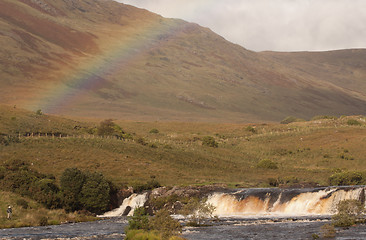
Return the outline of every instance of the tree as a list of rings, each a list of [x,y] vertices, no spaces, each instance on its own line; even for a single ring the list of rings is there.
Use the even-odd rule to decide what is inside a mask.
[[[83,172],[76,168],[67,168],[62,174],[60,180],[61,190],[63,193],[63,199],[64,205],[66,210],[71,211],[73,211],[81,209],[80,197],[80,193],[84,184],[86,180],[86,176]]]
[[[87,172],[85,173],[76,168],[67,168],[63,173],[60,180],[61,186],[61,190],[63,193],[63,202],[66,210],[71,211],[79,210],[84,209],[97,214],[101,213],[107,210],[109,204],[110,204],[112,184],[104,178],[103,174],[99,173],[91,173]]]
[[[110,200],[110,187],[108,182],[101,173],[88,173],[86,176],[86,180],[81,190],[80,195],[80,203],[82,204],[83,208],[91,212],[99,214],[107,210]]]
[[[98,130],[98,135],[103,136],[108,136],[113,135],[114,131],[115,131],[114,127],[115,125],[112,119],[108,119],[101,122],[99,127]]]

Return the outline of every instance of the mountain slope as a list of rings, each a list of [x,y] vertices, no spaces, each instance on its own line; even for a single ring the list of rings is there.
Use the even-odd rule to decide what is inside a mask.
[[[109,0],[23,0],[19,1],[3,0],[0,4],[0,85],[0,102],[8,104],[14,104],[34,110],[39,109],[49,113],[78,116],[106,117],[146,120],[215,121],[239,122],[252,121],[278,121],[289,115],[307,118],[320,114],[366,114],[365,62],[366,50],[350,50],[316,53],[256,53],[229,42],[208,29],[176,19],[165,19],[153,13]]]

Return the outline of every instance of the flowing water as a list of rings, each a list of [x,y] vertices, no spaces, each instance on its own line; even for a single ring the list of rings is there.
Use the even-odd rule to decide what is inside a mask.
[[[206,201],[216,207],[214,214],[219,217],[212,226],[197,228],[184,227],[183,237],[192,240],[221,239],[312,239],[313,234],[320,234],[320,227],[329,222],[331,214],[335,213],[336,207],[341,200],[350,199],[356,199],[365,203],[365,186],[355,186],[351,187],[329,187],[306,189],[279,189],[275,188],[265,189],[241,189],[212,193]],[[148,197],[147,193],[138,195],[134,195],[124,200],[120,208],[104,214],[103,216],[112,218],[89,223],[67,224],[56,226],[13,229],[0,229],[0,239],[124,239],[124,229],[127,225],[127,218],[123,215],[131,215],[136,207],[144,205]],[[366,239],[366,225],[359,225],[345,229],[338,229],[336,239]]]
[[[222,216],[301,216],[324,215],[330,215],[335,213],[337,204],[342,200],[351,199],[355,199],[365,202],[365,186],[358,186],[352,187],[346,186],[344,187],[330,187],[299,189],[282,189],[276,188],[262,189],[242,189],[230,192],[218,193],[211,194],[208,199],[208,203],[212,204],[216,209],[213,215]]]

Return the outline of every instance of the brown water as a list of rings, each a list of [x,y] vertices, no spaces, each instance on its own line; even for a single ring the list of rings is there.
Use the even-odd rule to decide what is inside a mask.
[[[291,239],[297,240],[312,239],[312,235],[316,234],[320,235],[320,227],[329,222],[329,220],[316,217],[310,219],[233,219],[227,218],[213,224],[213,226],[196,228],[185,227],[182,236],[189,240],[224,239],[226,240],[249,239],[255,240],[270,239],[276,240]],[[124,238],[124,229],[127,225],[127,218],[112,218],[114,219],[103,220],[92,222],[60,225],[56,226],[37,227],[10,229],[0,229],[0,239],[29,239],[27,240],[54,239],[93,240],[98,239],[115,240]],[[337,228],[336,239],[358,239],[356,240],[366,239],[366,225],[358,225],[350,228]]]

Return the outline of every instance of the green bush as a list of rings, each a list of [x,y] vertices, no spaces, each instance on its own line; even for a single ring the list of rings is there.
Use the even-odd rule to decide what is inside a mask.
[[[10,136],[0,135],[0,145],[8,146],[9,145],[13,143],[20,143],[20,141],[19,137],[15,136]]]
[[[54,177],[45,175],[33,170],[29,169],[29,164],[23,161],[19,160],[15,160],[6,162],[2,168],[6,168],[6,172],[2,172],[3,177],[0,180],[0,185],[2,189],[30,197],[38,202],[44,204],[48,208],[57,208],[61,206],[60,204],[59,189],[55,182]]]
[[[256,167],[258,168],[265,169],[278,169],[277,163],[269,159],[264,159],[260,161],[259,161]]]
[[[246,129],[246,131],[253,133],[257,133],[257,132],[256,128],[252,127],[253,126],[248,126]]]
[[[39,221],[39,226],[44,226],[48,225],[48,218],[44,216],[40,218]]]
[[[124,132],[122,128],[118,125],[114,123],[112,119],[108,119],[101,122],[99,127],[97,129],[97,134],[100,136],[114,136],[120,139],[132,139],[132,136],[129,134]]]
[[[210,147],[216,148],[218,147],[218,143],[216,142],[214,137],[210,136],[206,136],[204,137],[203,137],[202,141],[202,145]]]
[[[187,204],[182,207],[181,214],[182,214],[186,216],[190,216],[187,225],[197,227],[202,226],[205,219],[211,219],[214,211],[215,211],[215,207],[213,205],[206,203],[205,199],[201,200],[196,198],[191,198]]]
[[[339,172],[335,173],[329,177],[329,184],[335,186],[354,185],[361,185],[365,183],[364,176],[361,172]]]
[[[155,128],[151,129],[149,133],[154,134],[158,134],[159,132],[159,130]]]
[[[336,235],[336,231],[333,225],[330,224],[326,224],[322,226],[320,230],[321,230],[322,239],[323,238],[334,238]]]
[[[29,206],[27,201],[23,199],[17,199],[16,202],[16,204],[24,209],[28,209]]]
[[[317,120],[326,119],[330,119],[334,120],[338,118],[336,116],[322,115],[316,115],[318,116],[314,116],[311,120]]]
[[[99,126],[97,131],[98,135],[103,136],[109,136],[113,135],[114,131],[115,131],[114,127],[115,125],[112,119],[108,119],[101,122],[100,121],[100,126]]]
[[[148,215],[145,208],[143,207],[139,207],[135,209],[134,212],[133,216],[129,219],[128,223],[127,231],[134,230],[140,230],[138,229],[146,230],[150,230],[149,221]]]
[[[33,183],[32,188],[32,198],[36,200],[38,202],[44,204],[47,208],[51,209],[60,208],[62,207],[60,194],[59,193],[59,188],[56,184],[54,179],[43,178]]]
[[[319,239],[320,238],[318,234],[314,233],[312,235],[312,239]]]
[[[136,230],[130,230],[126,233],[126,237],[125,240],[161,240],[161,239],[158,233],[154,231]]]
[[[282,124],[288,124],[294,122],[303,122],[306,120],[298,118],[297,118],[293,116],[289,116],[287,117],[280,122]]]
[[[347,125],[354,126],[359,126],[362,124],[360,122],[354,119],[350,119],[347,121]]]
[[[333,215],[332,218],[332,222],[334,226],[341,227],[346,227],[351,226],[358,222],[363,216],[363,214],[365,210],[364,206],[361,201],[350,199],[348,200],[344,200],[338,203],[337,208],[337,214]]]
[[[152,179],[145,183],[141,183],[137,182],[132,184],[132,189],[133,187],[134,192],[139,193],[140,193],[146,190],[152,190],[152,189],[161,187],[161,185],[157,180],[153,179]]]
[[[148,145],[147,144],[144,138],[141,137],[137,139],[137,143],[143,145],[144,146]]]
[[[163,209],[159,211],[158,211],[154,217],[150,220],[150,225],[151,229],[158,231],[161,235],[163,240],[164,239],[168,239],[173,236],[181,234],[182,230],[182,227],[178,220],[173,219],[170,215],[168,211],[164,209]]]

